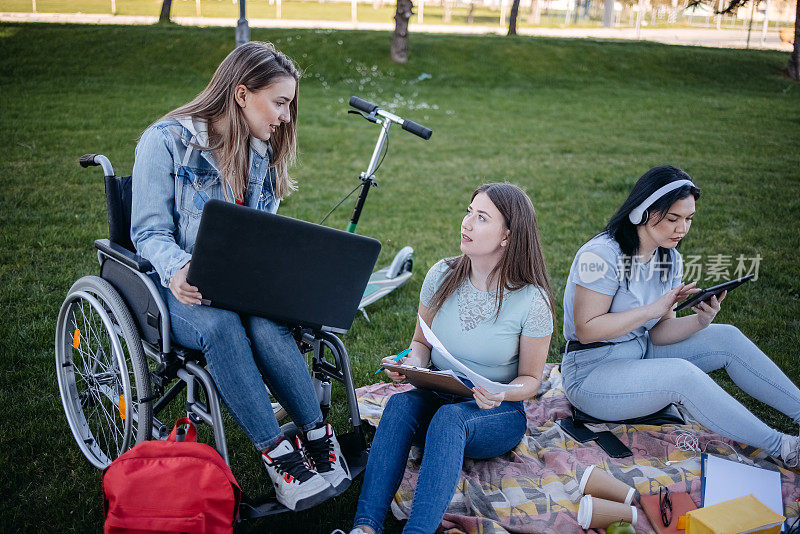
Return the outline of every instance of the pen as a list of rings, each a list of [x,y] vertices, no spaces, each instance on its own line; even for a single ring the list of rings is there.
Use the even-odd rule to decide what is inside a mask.
[[[408,348],[398,353],[393,359],[393,361],[397,362],[398,361],[408,354],[411,350],[412,349]],[[384,368],[380,368],[373,374],[379,374],[383,369]]]

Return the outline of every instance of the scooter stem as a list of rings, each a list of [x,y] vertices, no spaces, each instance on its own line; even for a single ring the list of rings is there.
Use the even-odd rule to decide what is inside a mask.
[[[349,223],[347,227],[346,232],[355,233],[360,216],[370,188],[375,184],[373,177],[375,171],[378,164],[378,160],[385,144],[388,134],[388,130],[392,123],[390,119],[385,118],[377,120],[381,124],[381,128],[375,148],[368,166],[366,172],[361,174],[362,186]]]

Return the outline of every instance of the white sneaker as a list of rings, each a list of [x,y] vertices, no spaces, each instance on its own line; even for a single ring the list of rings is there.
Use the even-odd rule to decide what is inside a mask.
[[[312,466],[335,490],[338,495],[349,487],[351,480],[350,473],[331,425],[327,423],[316,429],[311,430],[306,433],[302,442],[307,457]]]
[[[275,488],[277,500],[291,510],[296,511],[304,510],[320,503],[336,493],[329,483],[321,476],[309,468],[299,450],[294,448],[288,439],[284,438],[270,450],[262,453],[262,459]]]
[[[796,468],[800,462],[800,436],[792,436],[784,434],[781,438],[781,451],[780,455],[785,465],[790,468]]]

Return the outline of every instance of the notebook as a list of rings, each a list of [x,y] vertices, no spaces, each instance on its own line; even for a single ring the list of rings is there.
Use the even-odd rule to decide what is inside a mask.
[[[701,507],[705,507],[751,494],[776,513],[783,515],[783,505],[780,476],[779,472],[766,469],[724,459],[703,453],[701,457]]]
[[[677,530],[678,520],[679,516],[685,516],[687,512],[698,508],[688,493],[684,492],[676,493],[670,492],[670,499],[672,503],[672,520],[670,525],[665,527],[661,520],[659,501],[659,494],[645,495],[641,495],[639,500],[642,508],[656,533],[661,534],[685,534],[686,530]]]

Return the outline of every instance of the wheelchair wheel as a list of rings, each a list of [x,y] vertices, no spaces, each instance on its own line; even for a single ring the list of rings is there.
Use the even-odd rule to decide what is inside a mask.
[[[151,389],[150,378],[140,337],[126,305],[111,284],[97,276],[85,276],[73,284],[61,308],[58,318],[55,345],[56,368],[60,394],[70,428],[81,450],[93,465],[101,469],[132,446],[150,437],[152,421]]]

